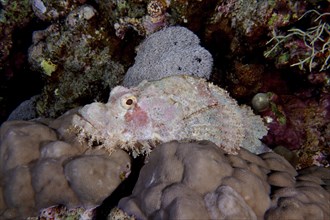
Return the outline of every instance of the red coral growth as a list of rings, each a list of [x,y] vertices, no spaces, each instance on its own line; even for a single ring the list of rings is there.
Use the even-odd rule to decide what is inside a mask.
[[[310,91],[306,91],[288,96],[283,95],[271,105],[274,106],[267,111],[262,113],[265,118],[268,119],[268,125],[270,129],[264,140],[269,146],[275,146],[282,145],[291,150],[295,150],[299,158],[298,167],[304,167],[312,165],[321,165],[328,166],[329,162],[326,157],[330,154],[329,145],[329,132],[330,132],[328,124],[330,123],[330,95],[326,93],[322,93],[318,98]]]

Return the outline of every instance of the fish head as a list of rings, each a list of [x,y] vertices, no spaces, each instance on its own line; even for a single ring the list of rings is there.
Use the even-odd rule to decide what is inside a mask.
[[[75,120],[74,124],[83,136],[93,141],[101,142],[109,147],[115,147],[115,145],[133,144],[139,140],[142,140],[150,138],[152,125],[148,113],[139,106],[139,92],[133,89],[129,89],[121,86],[118,86],[112,89],[108,102],[106,103],[95,102],[87,105],[80,109],[78,113],[79,117],[79,120]]]

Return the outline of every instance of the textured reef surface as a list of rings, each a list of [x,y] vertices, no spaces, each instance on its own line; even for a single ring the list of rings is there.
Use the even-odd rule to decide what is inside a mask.
[[[143,80],[158,80],[167,76],[176,75],[192,75],[198,77],[209,79],[212,71],[213,59],[211,54],[204,48],[199,45],[200,41],[197,35],[196,35],[188,29],[180,26],[175,26],[166,28],[151,35],[142,42],[138,47],[137,56],[136,54],[134,65],[128,69],[123,81],[123,86],[129,87],[138,85]]]
[[[4,123],[1,127],[0,132],[1,139],[0,154],[0,219],[23,219],[29,216],[33,216],[37,214],[39,209],[58,204],[65,205],[69,207],[80,207],[91,208],[98,205],[110,194],[114,191],[117,187],[127,176],[130,172],[131,168],[131,161],[129,155],[121,150],[115,152],[110,156],[105,150],[89,150],[88,145],[73,141],[74,139],[68,136],[64,138],[67,129],[66,127],[72,116],[72,112],[52,122],[47,127],[46,123],[27,121],[12,121]]]
[[[105,217],[123,196],[119,208],[114,209],[108,218],[146,218],[194,216],[193,209],[200,210],[211,218],[281,218],[313,218],[325,219],[330,216],[323,206],[328,204],[330,149],[330,52],[329,0],[277,0],[271,1],[237,0],[0,0],[0,7],[0,158],[0,218],[11,219],[38,215],[38,210],[44,208],[41,218],[61,217],[84,219]],[[148,166],[147,159],[158,158],[153,167],[166,167],[161,154],[171,155],[171,152],[159,150],[159,143],[175,141],[164,145],[181,155],[181,147],[190,146],[190,154],[171,160],[178,170],[183,166],[185,171],[181,179],[159,180],[158,185],[150,188],[141,186],[143,179],[137,184],[131,178],[140,174],[128,175],[132,170],[141,168],[133,164],[144,159],[144,153],[148,154],[141,172],[146,180],[155,176],[154,170]],[[207,178],[215,175],[203,168],[213,166],[207,152],[213,152],[215,160],[228,168],[227,174],[216,181]],[[197,177],[186,172],[196,173],[195,169],[206,173],[200,184],[214,183],[214,187],[207,192],[190,193]],[[256,180],[243,175],[242,171],[258,177],[264,187],[262,201],[255,205],[249,198],[258,200],[260,195],[255,190]],[[220,212],[215,205],[237,204],[238,212]],[[204,139],[211,141],[219,148],[211,147],[192,141]],[[284,170],[269,160],[268,156],[286,164]],[[190,75],[176,78],[175,82],[162,78],[174,75]],[[186,166],[190,161],[200,161],[189,170]],[[203,146],[205,155],[197,152],[196,146]],[[294,168],[290,167],[278,154],[283,156]],[[272,149],[273,153],[256,154]],[[252,161],[245,155],[260,158]],[[49,182],[51,177],[57,177],[55,182]],[[178,187],[170,189],[168,182]],[[142,80],[161,80],[147,83]],[[193,197],[198,203],[189,203]],[[127,189],[127,180],[132,189]],[[246,149],[254,153],[245,154]],[[252,182],[245,183],[245,177]],[[238,187],[243,181],[245,187]]]
[[[131,174],[131,161],[128,154],[119,149],[110,153],[102,149],[92,148],[88,145],[88,140],[79,142],[70,129],[79,113],[76,108],[55,120],[39,121],[10,121],[3,124],[0,131],[0,160],[0,192],[1,198],[0,211],[2,219],[13,219],[37,216],[40,209],[40,219],[72,217],[79,219],[101,219],[107,215],[114,206],[118,205],[109,215],[109,219],[157,219],[180,218],[199,219],[207,217],[213,219],[232,219],[243,218],[247,219],[301,218],[317,217],[317,219],[327,219],[330,215],[328,208],[330,204],[330,169],[322,167],[312,167],[298,171],[283,157],[273,152],[267,152],[257,155],[243,148],[237,151],[236,155],[230,154],[213,143],[208,141],[172,142],[161,144],[151,151],[145,161],[145,165],[136,173],[139,177],[132,192],[128,194],[117,203],[110,206],[105,202],[99,207],[103,200],[114,192]]]
[[[330,201],[329,184],[325,190],[322,186],[330,177],[329,169],[324,168],[304,170],[299,173],[282,157],[275,153],[271,152],[264,153],[257,156],[242,148],[237,155],[228,155],[212,143],[206,142],[184,143],[171,142],[162,145],[153,151],[147,163],[142,169],[139,177],[131,196],[121,199],[118,207],[126,212],[128,216],[133,216],[137,219],[309,219],[326,219],[330,217],[329,205]]]

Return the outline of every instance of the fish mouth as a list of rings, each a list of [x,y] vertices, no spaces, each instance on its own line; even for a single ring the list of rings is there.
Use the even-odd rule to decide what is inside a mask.
[[[88,142],[88,145],[92,147],[101,146],[104,144],[104,138],[99,134],[100,132],[100,130],[95,127],[91,121],[86,118],[79,112],[76,113],[77,117],[74,121],[74,125],[76,134],[80,140]]]
[[[79,112],[77,112],[77,116],[79,116],[80,121],[78,122],[80,122],[78,126],[79,127],[83,128],[85,126],[80,125],[84,123],[88,123],[88,125],[92,127],[96,130],[97,130],[95,126],[93,125],[91,121],[86,118]]]

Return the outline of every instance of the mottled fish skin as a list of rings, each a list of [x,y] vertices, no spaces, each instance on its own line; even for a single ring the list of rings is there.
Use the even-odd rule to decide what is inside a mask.
[[[230,154],[236,154],[241,146],[255,153],[261,145],[260,138],[267,134],[267,128],[260,117],[254,114],[249,106],[239,106],[236,101],[229,96],[228,92],[202,79],[184,75],[167,77],[157,81],[143,81],[138,86],[129,89],[118,85],[111,92],[107,104],[96,102],[83,107],[73,120],[73,125],[79,132],[78,136],[82,139],[89,139],[91,143],[96,141],[102,143],[102,147],[111,152],[118,147],[128,150],[135,156],[142,153],[149,153],[156,144],[176,140],[182,141],[197,140],[209,140]]]

